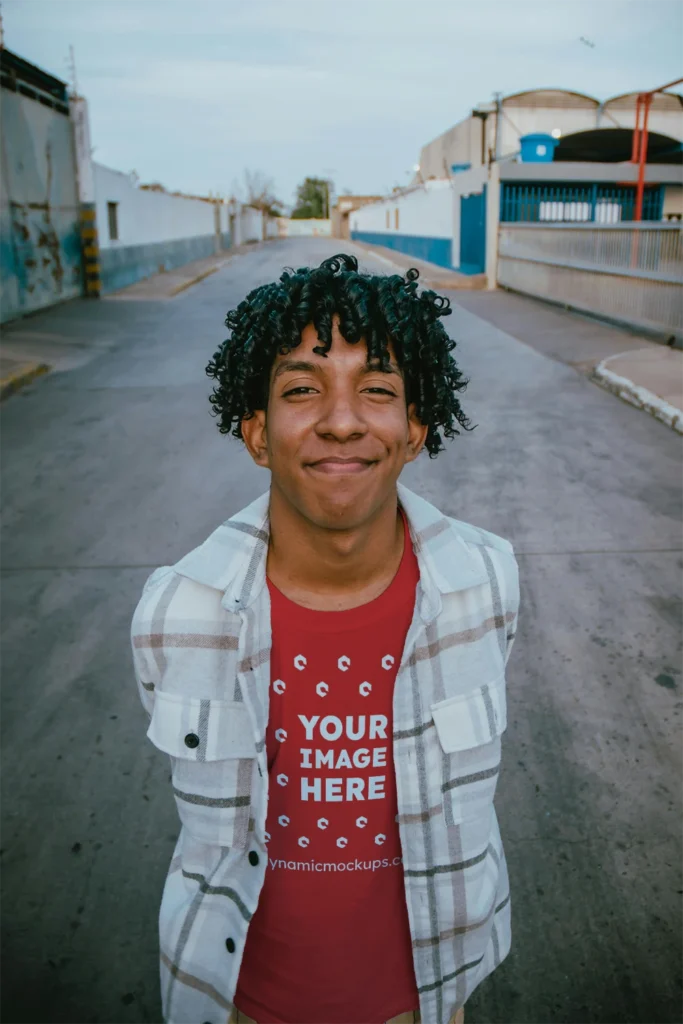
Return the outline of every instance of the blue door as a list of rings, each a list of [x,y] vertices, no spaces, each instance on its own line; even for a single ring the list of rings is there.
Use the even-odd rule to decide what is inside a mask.
[[[471,274],[483,273],[485,269],[486,257],[486,185],[481,194],[461,196],[460,217],[460,264],[459,268],[462,273]]]

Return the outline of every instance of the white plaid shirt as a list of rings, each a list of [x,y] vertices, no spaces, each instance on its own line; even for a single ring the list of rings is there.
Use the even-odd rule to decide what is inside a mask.
[[[151,717],[148,738],[171,757],[173,786],[182,827],[164,888],[160,916],[160,949],[163,1012],[167,1024],[225,1024],[229,1019],[248,928],[262,888],[267,862],[265,834],[269,783],[265,739],[269,707],[271,630],[269,596],[265,575],[269,530],[267,493],[217,528],[206,541],[173,566],[156,569],[147,581],[134,614],[131,633],[135,672],[142,701]],[[393,750],[406,897],[423,1024],[446,1024],[479,984],[507,956],[511,941],[508,873],[493,802],[500,762],[501,735],[506,727],[505,668],[515,634],[519,596],[517,564],[509,541],[447,516],[399,484],[399,499],[407,517],[420,571],[415,608],[395,684],[393,702]]]

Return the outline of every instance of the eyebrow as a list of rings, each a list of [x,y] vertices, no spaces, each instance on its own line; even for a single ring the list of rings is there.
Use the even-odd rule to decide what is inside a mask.
[[[314,364],[305,361],[283,360],[275,369],[273,379],[274,380],[284,373],[292,371],[305,372],[315,372],[316,368]]]
[[[290,372],[308,372],[315,373],[320,369],[320,365],[305,361],[289,360],[285,359],[277,365],[274,372],[273,381],[285,373]],[[394,374],[402,377],[401,369],[394,363],[390,361],[384,369],[376,362],[365,365],[363,372],[364,374],[377,373]]]

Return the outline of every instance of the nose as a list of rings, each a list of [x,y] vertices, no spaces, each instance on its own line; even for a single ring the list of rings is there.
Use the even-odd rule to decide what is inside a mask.
[[[367,426],[354,395],[344,392],[335,391],[328,395],[316,427],[316,431],[319,436],[342,443],[362,437],[367,433]]]

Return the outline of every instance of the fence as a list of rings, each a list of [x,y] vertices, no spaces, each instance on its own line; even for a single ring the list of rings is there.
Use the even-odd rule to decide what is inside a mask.
[[[516,223],[499,225],[498,285],[599,316],[683,339],[683,233],[677,224],[637,224],[620,225]]]
[[[527,183],[502,184],[500,218],[502,222],[590,222],[609,224],[633,220],[635,205],[635,187],[627,185],[588,183],[584,184],[568,183],[554,183],[550,185],[542,185]],[[645,188],[642,219],[646,221],[660,221],[662,217],[664,190],[660,184]]]

